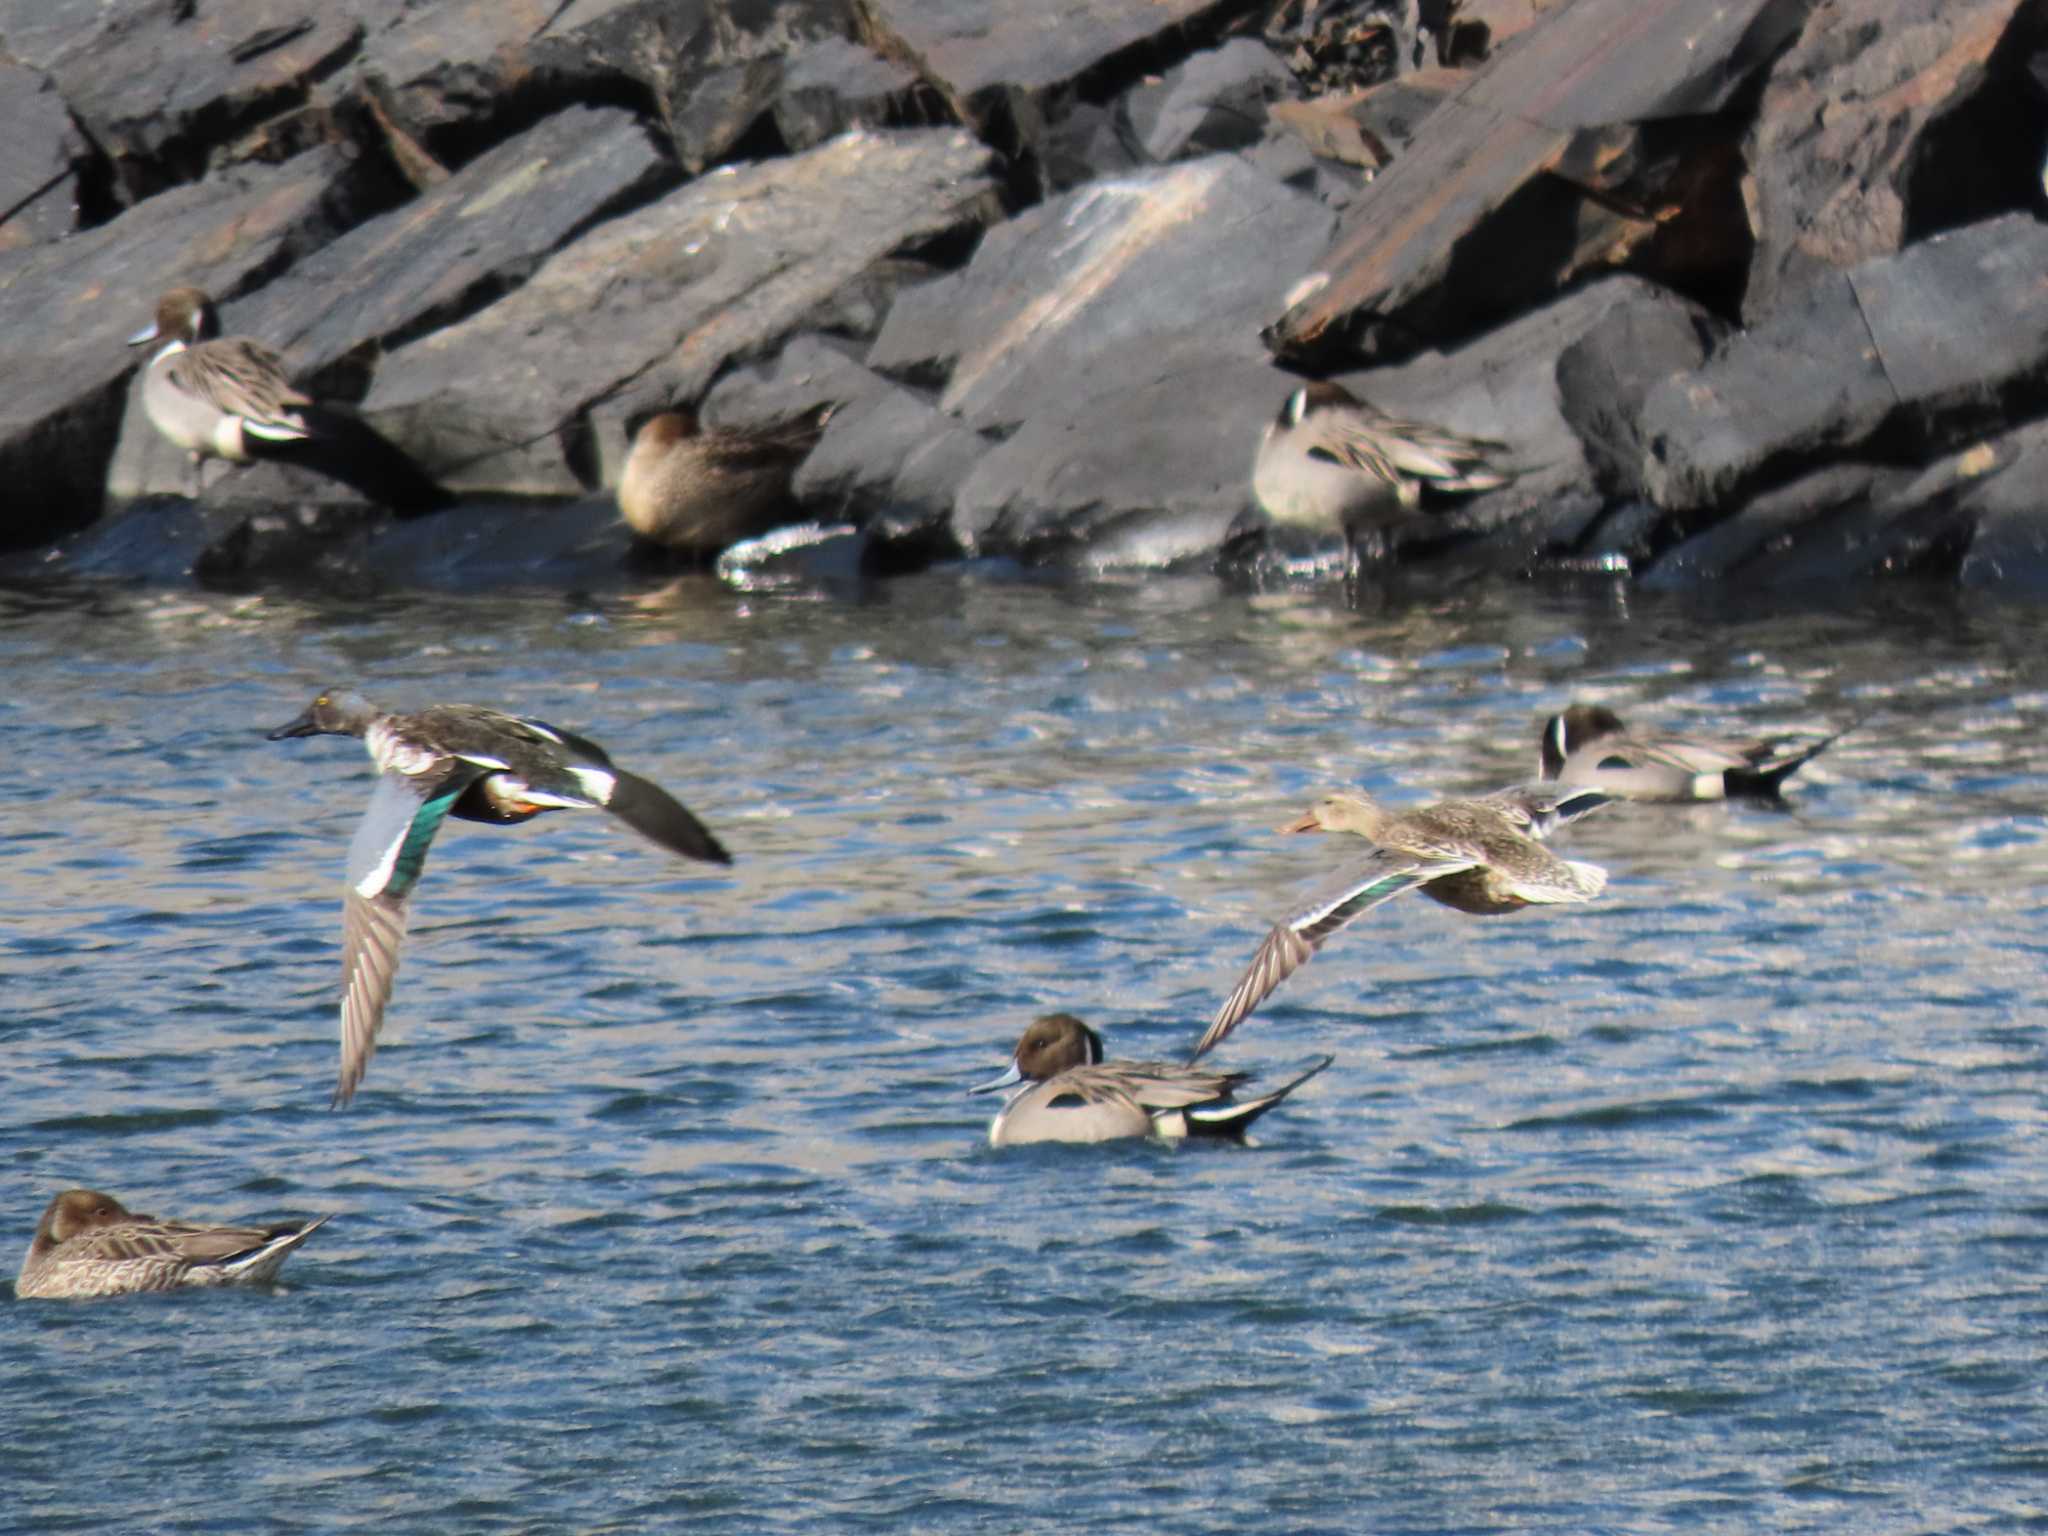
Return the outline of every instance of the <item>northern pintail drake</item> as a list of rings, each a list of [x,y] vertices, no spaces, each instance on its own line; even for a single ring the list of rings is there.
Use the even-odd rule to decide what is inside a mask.
[[[504,824],[563,809],[605,809],[652,841],[681,856],[719,864],[731,863],[726,850],[692,813],[657,785],[617,767],[596,742],[540,721],[470,705],[438,705],[410,714],[385,713],[351,690],[322,691],[300,716],[269,734],[271,740],[331,733],[361,738],[380,775],[349,851],[345,889],[341,1069],[333,1103],[347,1104],[368,1065],[392,987],[413,891],[434,837],[446,817]]]
[[[1619,716],[1605,706],[1575,703],[1546,722],[1539,736],[1539,776],[1546,780],[1601,788],[1616,798],[1662,802],[1708,801],[1735,797],[1776,798],[1785,779],[1832,744],[1841,733],[1803,744],[1783,736],[1744,742],[1676,736],[1641,737],[1630,734]]]
[[[252,461],[251,440],[283,442],[307,438],[312,431],[300,410],[315,402],[288,382],[279,354],[265,345],[244,337],[220,338],[212,300],[196,287],[170,289],[159,301],[153,326],[130,339],[130,346],[161,342],[146,369],[142,390],[143,409],[161,435],[190,454],[195,462],[211,455],[242,464]]]
[[[54,1196],[42,1215],[14,1286],[17,1298],[79,1298],[176,1289],[180,1287],[270,1283],[289,1255],[329,1218],[264,1227],[210,1226],[165,1220],[130,1212],[109,1194],[73,1188]]]
[[[1256,1119],[1330,1064],[1327,1056],[1297,1078],[1270,1092],[1240,1101],[1234,1094],[1252,1079],[1250,1073],[1214,1071],[1177,1063],[1106,1059],[1101,1034],[1070,1013],[1054,1013],[1037,1018],[1020,1038],[1009,1071],[970,1092],[1012,1091],[991,1124],[988,1141],[995,1147],[1052,1141],[1082,1143],[1148,1136],[1172,1141],[1195,1135],[1240,1139]]]
[[[1506,451],[1502,444],[1391,416],[1357,398],[1341,385],[1322,381],[1295,390],[1264,430],[1254,461],[1252,483],[1255,498],[1275,525],[1357,535],[1362,526],[1392,527],[1418,510],[1424,490],[1471,494],[1499,487],[1512,477],[1490,465],[1489,459]]]
[[[1363,793],[1336,793],[1319,800],[1306,814],[1278,830],[1289,833],[1326,831],[1354,833],[1374,843],[1372,851],[1327,883],[1274,926],[1192,1053],[1198,1058],[1216,1045],[1334,934],[1374,908],[1413,888],[1460,912],[1495,916],[1533,905],[1590,901],[1604,889],[1607,873],[1597,865],[1563,860],[1539,841],[1556,828],[1610,802],[1612,796],[1595,789],[1537,785],[1513,787],[1476,800],[1453,799],[1405,812],[1391,811]]]
[[[691,412],[667,411],[652,417],[639,428],[621,475],[616,497],[624,520],[640,539],[686,556],[708,559],[734,543],[759,536],[785,519],[793,471],[820,436],[828,408],[790,422],[749,430],[705,428]]]

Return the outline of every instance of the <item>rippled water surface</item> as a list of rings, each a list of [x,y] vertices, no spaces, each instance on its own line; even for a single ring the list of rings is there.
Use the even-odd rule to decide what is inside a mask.
[[[861,602],[737,596],[697,582],[642,596],[427,597],[354,605],[136,590],[0,594],[0,890],[0,1222],[22,1246],[51,1192],[84,1183],[160,1214],[238,1220],[334,1213],[271,1290],[0,1306],[0,1527],[34,1530],[1394,1531],[2011,1529],[2048,1524],[2048,1163],[2041,1022],[2048,628],[2036,614],[1901,597],[1850,612],[1747,618],[1508,586],[1398,609],[1218,596],[1207,582],[1064,588],[951,572],[893,582]],[[1034,1013],[1079,1011],[1130,1056],[1183,1052],[1275,916],[1346,850],[1271,830],[1327,788],[1355,784],[1407,801],[1525,776],[1539,719],[1578,695],[1670,729],[1853,732],[1797,778],[1783,809],[1611,807],[1560,839],[1613,874],[1600,903],[1482,921],[1407,897],[1342,934],[1223,1047],[1227,1063],[1279,1074],[1327,1051],[1336,1064],[1259,1125],[1253,1147],[986,1148],[987,1080]],[[694,807],[737,855],[730,872],[667,858],[603,815],[554,815],[511,830],[451,822],[430,859],[382,1048],[353,1109],[332,1112],[341,859],[372,778],[357,742],[261,739],[331,681],[394,704],[489,702],[585,731]]]

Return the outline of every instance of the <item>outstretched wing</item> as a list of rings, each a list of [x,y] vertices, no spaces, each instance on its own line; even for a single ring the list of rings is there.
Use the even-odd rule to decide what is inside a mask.
[[[1305,964],[1329,937],[1369,911],[1403,893],[1438,878],[1475,867],[1475,859],[1460,856],[1436,858],[1377,847],[1274,926],[1199,1041],[1190,1059],[1197,1059],[1221,1041],[1291,974]]]
[[[343,919],[343,988],[340,1037],[341,1067],[332,1103],[347,1105],[366,1070],[392,989],[408,917],[408,898],[419,877],[433,839],[452,806],[476,775],[453,774],[423,799],[418,782],[395,770],[380,774],[369,807],[350,847]]]

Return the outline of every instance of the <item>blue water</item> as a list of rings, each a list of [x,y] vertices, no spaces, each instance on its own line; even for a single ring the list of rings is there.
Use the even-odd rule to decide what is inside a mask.
[[[847,601],[734,595],[697,580],[643,593],[335,601],[142,590],[1,593],[0,1217],[22,1246],[52,1192],[83,1183],[159,1215],[241,1221],[334,1213],[270,1290],[0,1306],[0,1528],[28,1531],[1602,1531],[2009,1530],[2048,1525],[2048,1146],[2042,1033],[2048,623],[1909,594],[1841,613],[1741,616],[1505,585],[1420,605],[1219,596],[1206,581],[1060,587],[942,571]],[[1359,785],[1412,801],[1525,776],[1539,719],[1578,695],[1670,729],[1855,731],[1795,779],[1785,809],[1613,807],[1560,839],[1613,875],[1600,903],[1480,921],[1406,898],[1340,935],[1225,1045],[1226,1062],[1275,1074],[1336,1055],[1244,1148],[986,1148],[986,1080],[1034,1013],[1076,1010],[1131,1056],[1184,1051],[1273,918],[1345,850],[1270,830],[1329,787]],[[261,738],[339,680],[398,707],[460,698],[582,729],[696,809],[737,855],[730,872],[669,859],[602,815],[555,815],[512,830],[451,823],[430,857],[381,1050],[353,1109],[331,1113],[342,854],[371,782],[357,742]]]

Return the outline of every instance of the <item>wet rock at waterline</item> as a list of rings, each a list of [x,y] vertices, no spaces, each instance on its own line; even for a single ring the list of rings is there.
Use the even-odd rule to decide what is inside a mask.
[[[863,573],[961,554],[1082,567],[1204,568],[1247,512],[1258,435],[1303,377],[1333,377],[1384,409],[1508,445],[1513,478],[1369,552],[1387,564],[1501,572],[1630,571],[1656,585],[1850,586],[1901,573],[2037,591],[2044,583],[2036,425],[2048,416],[2048,333],[2034,290],[2048,260],[2039,165],[2048,13],[2013,1],[1568,0],[1548,8],[1470,0],[1448,19],[1352,0],[1289,19],[1256,5],[1115,0],[1001,12],[948,0],[528,3],[374,0],[333,15],[281,0],[188,13],[0,0],[0,187],[1,471],[15,491],[2,535],[34,568],[175,569],[248,584],[315,569],[388,580],[583,579],[603,541],[555,535],[602,522],[633,427],[672,406],[737,426],[832,404],[824,435],[794,478],[793,534],[757,547],[733,569],[825,568],[855,547]],[[348,427],[341,451],[196,472],[132,408],[133,335],[162,288],[189,281],[215,294],[229,329],[265,340]],[[451,529],[535,527],[506,560],[457,556],[423,528],[461,498]],[[142,561],[147,525],[51,543],[133,498],[185,557]],[[1281,568],[1341,571],[1359,552],[1337,549]]]

